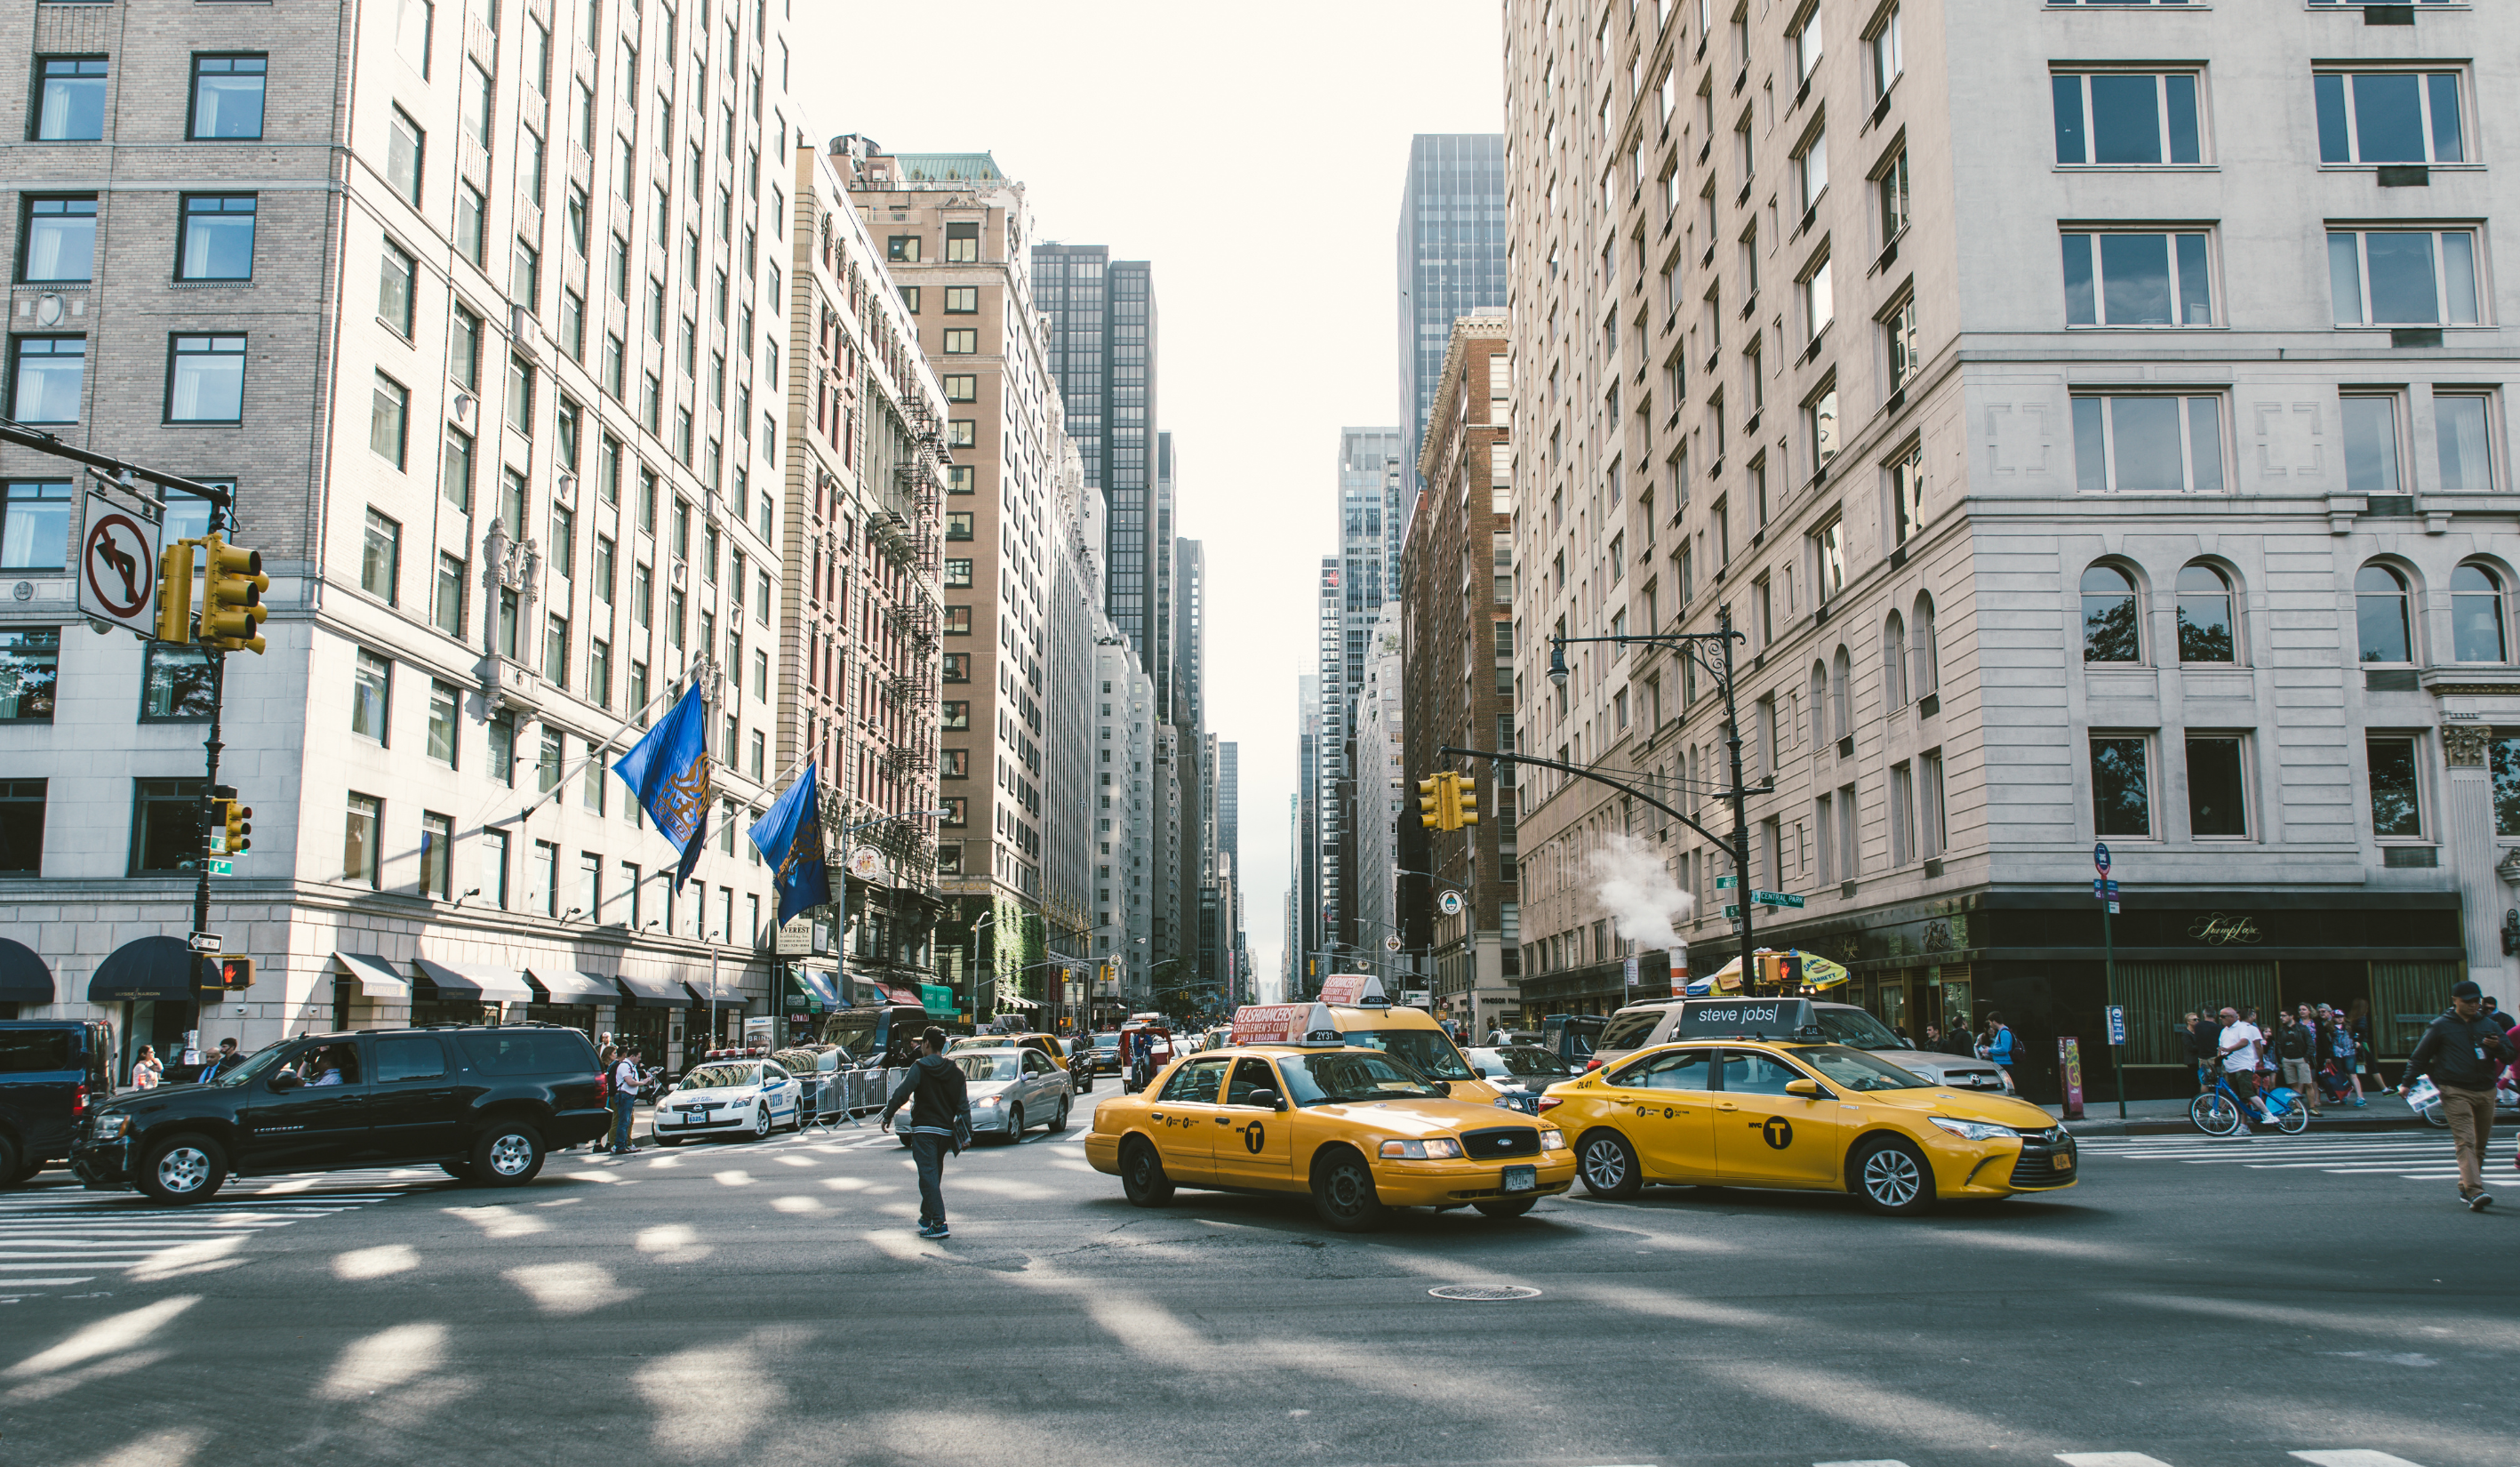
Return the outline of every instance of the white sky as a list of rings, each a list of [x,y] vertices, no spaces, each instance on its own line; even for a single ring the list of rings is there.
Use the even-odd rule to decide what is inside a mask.
[[[1178,471],[1177,532],[1205,542],[1208,568],[1207,717],[1211,731],[1239,745],[1239,840],[1253,969],[1268,986],[1280,975],[1294,761],[1296,677],[1313,667],[1312,588],[1318,558],[1334,550],[1337,430],[1397,422],[1395,227],[1410,137],[1417,132],[1495,132],[1502,128],[1501,20],[1494,0],[1296,0],[1258,8],[1181,0],[1158,3],[967,0],[947,8],[797,0],[805,41],[794,80],[816,137],[862,132],[894,153],[990,151],[1004,173],[1026,184],[1035,240],[1110,246],[1113,258],[1150,259],[1159,313],[1158,425],[1174,435]]]

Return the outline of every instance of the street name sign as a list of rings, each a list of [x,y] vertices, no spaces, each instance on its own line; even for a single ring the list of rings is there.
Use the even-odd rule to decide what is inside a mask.
[[[1757,890],[1753,889],[1750,894],[1750,900],[1755,904],[1785,908],[1804,908],[1806,899],[1799,895]]]
[[[1730,876],[1717,876],[1715,884],[1717,890],[1733,890],[1736,886],[1736,878]]]

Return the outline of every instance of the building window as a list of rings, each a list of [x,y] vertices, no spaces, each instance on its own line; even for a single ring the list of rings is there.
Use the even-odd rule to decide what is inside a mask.
[[[2146,758],[2146,739],[2141,736],[2094,737],[2091,742],[2091,752],[2095,832],[2098,836],[2147,838],[2152,835]]]
[[[2185,742],[2191,838],[2198,839],[2240,839],[2248,836],[2242,740],[2233,735],[2189,735]]]
[[[371,508],[366,516],[360,573],[362,589],[391,605],[397,604],[401,525]]]
[[[2136,664],[2140,662],[2139,599],[2129,575],[2117,566],[2100,563],[2084,572],[2080,587],[2083,627],[2083,660],[2087,663]]]
[[[2225,483],[2219,399],[2211,396],[2122,395],[2074,397],[2073,416],[2078,487],[2085,492],[2222,492]]]
[[[92,196],[69,198],[26,197],[22,206],[19,280],[25,282],[85,282],[92,279],[97,221],[97,200]]]
[[[382,246],[377,312],[381,321],[408,341],[412,337],[415,290],[415,261],[410,253],[388,240]]]
[[[200,780],[174,779],[143,779],[134,781],[133,826],[128,874],[133,877],[176,874],[202,857],[203,845],[201,823],[202,787]]]
[[[2453,492],[2488,492],[2495,487],[2492,428],[2494,397],[2484,393],[2452,393],[2436,390],[2433,395],[2442,490]]]
[[[2373,230],[2369,231],[2332,231],[2327,235],[2334,320],[2339,325],[2473,325],[2481,323],[2473,232],[2462,230]]]
[[[1894,546],[1905,546],[1922,526],[1922,453],[1919,441],[1910,445],[1907,450],[1888,465]]]
[[[970,678],[970,666],[971,655],[967,653],[945,653],[943,657],[942,681],[949,683],[968,682]]]
[[[187,195],[181,196],[178,252],[174,278],[183,281],[247,281],[252,276],[258,200],[256,195]]]
[[[451,896],[451,869],[453,854],[453,823],[451,817],[442,814],[424,812],[420,853],[420,895],[445,901]]]
[[[486,726],[486,741],[487,772],[494,781],[505,786],[514,787],[515,777],[517,724],[513,714],[503,713],[493,717]]]
[[[456,688],[443,682],[432,681],[428,715],[427,750],[428,757],[451,768],[456,767],[461,695]]]
[[[564,690],[569,686],[569,618],[552,615],[547,620],[543,674],[555,686]]]
[[[976,424],[974,420],[949,420],[948,448],[969,448],[975,446]]]
[[[2396,393],[2346,394],[2340,398],[2340,414],[2348,491],[2352,493],[2389,495],[2403,492],[2398,430],[2401,400]]]
[[[950,541],[955,540],[968,541],[974,539],[974,513],[968,511],[949,512],[945,517],[945,538]]]
[[[432,611],[433,625],[446,636],[461,641],[464,637],[467,585],[466,563],[457,556],[441,552],[438,558]]]
[[[0,631],[0,722],[26,723],[51,723],[55,714],[60,638],[59,628],[22,628]]]
[[[949,749],[941,751],[940,778],[967,779],[969,774],[968,762],[970,751],[963,749]]]
[[[1842,521],[1834,517],[1812,533],[1815,595],[1824,607],[1843,592],[1845,579],[1844,525]]]
[[[2062,243],[2067,324],[2086,326],[2212,326],[2214,319],[2207,237],[2204,233],[2064,233]]]
[[[152,642],[145,653],[140,722],[207,722],[212,712],[212,678],[206,652],[197,647]]]
[[[67,569],[70,519],[73,502],[71,486],[68,481],[8,481],[0,489],[0,571],[62,571]]]
[[[969,588],[973,585],[972,573],[973,562],[968,559],[947,559],[944,563],[945,586],[953,588]]]
[[[1825,468],[1837,454],[1841,441],[1838,391],[1832,377],[1821,390],[1804,403],[1803,414],[1808,444],[1816,474]]]
[[[388,183],[408,202],[420,204],[425,157],[425,132],[415,120],[399,107],[391,109],[385,174]]]
[[[38,100],[33,138],[38,141],[102,140],[109,63],[103,57],[44,57],[38,59]]]
[[[2459,74],[2452,71],[2318,72],[2314,80],[2321,158],[2323,163],[2440,163],[2464,161]]]
[[[969,703],[966,701],[946,701],[941,704],[941,728],[946,731],[964,731],[969,728]]]
[[[944,292],[944,311],[948,314],[972,314],[978,311],[977,287],[947,287]]]
[[[968,824],[968,796],[943,797],[942,804],[946,812],[940,819],[940,824],[950,827],[960,827]]]
[[[975,354],[977,350],[977,331],[971,328],[947,329],[943,334],[943,350],[945,354]]]
[[[267,62],[262,55],[208,56],[197,54],[193,59],[193,81],[188,137],[195,140],[262,138]]]
[[[1880,318],[1886,349],[1888,388],[1893,392],[1902,391],[1912,379],[1919,366],[1917,335],[1917,303],[1912,292],[1905,296]]]
[[[450,428],[447,432],[443,449],[441,487],[442,496],[458,513],[471,513],[472,470],[474,451],[473,439],[462,431]]]
[[[485,830],[480,840],[478,876],[479,888],[487,904],[497,909],[506,909],[510,902],[509,832],[499,830]]]
[[[18,337],[13,342],[12,366],[11,418],[22,423],[76,423],[83,393],[85,339],[81,337]]]
[[[354,733],[382,743],[386,742],[390,685],[390,664],[383,658],[363,649],[357,652],[353,687],[351,726]]]
[[[2495,834],[2499,837],[2520,837],[2520,738],[2498,738],[2493,741],[2490,754],[2495,808]],[[0,807],[0,820],[6,820],[5,807]]]
[[[971,374],[950,374],[943,377],[942,384],[946,400],[958,402],[976,401],[976,376]]]
[[[2234,601],[2228,579],[2220,569],[2203,563],[2191,563],[2179,573],[2176,597],[2180,662],[2183,664],[2230,664],[2236,662]]]
[[[2366,664],[2410,664],[2414,660],[2411,646],[2408,586],[2404,576],[2393,567],[2375,563],[2361,567],[2355,582],[2360,662]]]
[[[409,393],[407,389],[382,373],[377,372],[372,390],[371,450],[399,470],[404,467]]]
[[[242,421],[247,341],[245,336],[176,336],[171,338],[165,420],[170,423],[237,423]]]
[[[2421,840],[2424,835],[2423,809],[2420,797],[2415,741],[2411,738],[2374,737],[2366,739],[2366,768],[2370,791],[2371,824],[2374,838]]]
[[[32,876],[40,874],[47,780],[0,781],[0,875]]]
[[[915,235],[897,235],[886,237],[886,261],[918,263],[922,257],[922,237]]]
[[[2455,567],[2451,581],[2454,661],[2465,664],[2499,664],[2507,661],[2502,590],[2498,574],[2486,568],[2472,563]]]
[[[976,263],[979,259],[979,225],[975,222],[948,223],[946,227],[946,261],[950,263]]]
[[[943,609],[943,632],[948,635],[971,635],[971,607],[965,606],[948,606]]]
[[[2066,165],[2126,165],[2193,164],[2202,161],[2197,73],[2098,72],[2054,74],[2051,79],[2056,162]]]
[[[381,888],[382,800],[353,792],[347,798],[340,880],[363,883],[374,889]]]
[[[536,793],[548,795],[561,783],[563,756],[562,736],[546,725],[542,730],[539,742],[535,774]]]
[[[536,380],[535,368],[520,357],[512,355],[507,386],[507,419],[509,426],[528,439],[533,437]]]
[[[455,196],[454,244],[460,254],[478,269],[486,266],[487,211],[486,200],[480,192],[469,183],[459,181]]]
[[[949,494],[969,494],[975,492],[975,468],[967,464],[947,467],[947,485]]]

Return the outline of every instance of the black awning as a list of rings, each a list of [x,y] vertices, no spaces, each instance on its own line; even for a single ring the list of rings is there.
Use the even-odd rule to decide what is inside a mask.
[[[183,940],[163,935],[129,941],[112,953],[97,967],[86,994],[89,1002],[151,1001],[191,1003],[197,1001],[198,960]]]
[[[620,974],[615,979],[629,994],[625,1007],[686,1008],[692,1005],[692,994],[683,985],[671,981]]]
[[[33,950],[12,940],[0,939],[0,1002],[49,1005],[55,1001],[55,979],[49,968]]]
[[[683,986],[688,990],[690,1006],[721,1010],[744,1010],[747,1004],[746,994],[732,988],[721,988],[713,998],[702,985],[687,983]]]

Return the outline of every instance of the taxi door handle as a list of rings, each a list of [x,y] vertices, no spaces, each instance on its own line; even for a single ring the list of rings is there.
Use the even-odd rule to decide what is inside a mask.
[[[1213,1118],[1216,1124],[1223,1125],[1227,1125],[1231,1124],[1230,1118],[1220,1116]]]
[[[1718,1103],[1717,1110],[1724,1112],[1732,1112],[1737,1111],[1738,1107],[1732,1103]]]
[[[1158,1121],[1165,1119],[1162,1113],[1154,1112],[1149,1112],[1150,1119]]]

